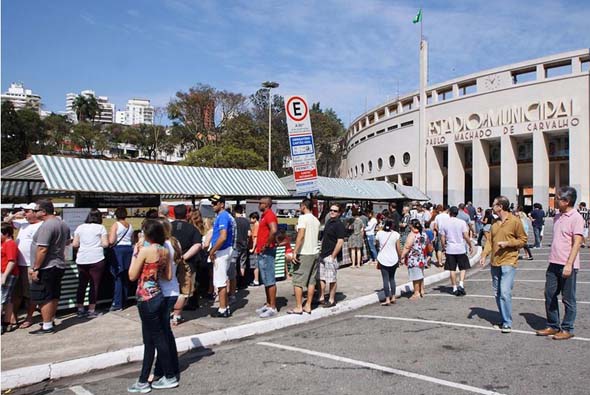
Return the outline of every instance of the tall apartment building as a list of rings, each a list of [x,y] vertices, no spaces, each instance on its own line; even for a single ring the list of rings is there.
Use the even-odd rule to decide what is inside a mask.
[[[112,124],[114,120],[115,110],[115,106],[108,101],[108,97],[104,96],[96,96],[95,92],[91,90],[83,90],[79,95],[74,93],[66,93],[66,115],[74,122],[78,122],[77,116],[73,108],[74,99],[78,96],[95,97],[98,103],[100,110],[94,120],[95,123]]]
[[[15,109],[18,110],[27,107],[34,109],[39,112],[41,111],[41,96],[32,92],[32,90],[25,88],[23,83],[17,82],[19,83],[12,83],[6,92],[1,95],[1,102],[11,101]]]
[[[128,125],[147,124],[154,124],[154,108],[150,104],[150,100],[134,98],[127,101],[126,110],[122,111],[122,110],[116,112],[115,121],[116,123]]]

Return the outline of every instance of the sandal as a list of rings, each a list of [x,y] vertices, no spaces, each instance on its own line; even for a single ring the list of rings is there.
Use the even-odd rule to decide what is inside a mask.
[[[174,327],[176,327],[185,321],[183,317],[181,316],[176,316],[178,317],[173,317],[171,320],[171,325]]]
[[[34,324],[30,321],[24,321],[19,327],[19,329],[24,329],[28,328]]]
[[[303,311],[296,311],[291,309],[287,311],[287,314],[302,315],[303,313]]]

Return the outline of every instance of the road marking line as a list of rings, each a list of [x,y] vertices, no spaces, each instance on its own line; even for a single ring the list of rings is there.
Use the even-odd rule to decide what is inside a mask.
[[[499,331],[502,329],[499,328],[483,326],[469,324],[465,324],[448,322],[431,320],[417,319],[401,317],[388,317],[384,316],[364,315],[355,315],[356,318],[382,319],[387,320],[402,321],[424,323],[436,324],[441,325],[462,327],[466,328],[481,329],[495,331]],[[513,333],[527,334],[536,336],[536,332],[530,331],[525,331],[512,329]],[[572,339],[576,340],[585,341],[590,341],[590,338],[574,337]]]
[[[492,395],[501,393],[463,384],[414,373],[392,368],[379,365],[373,363],[356,360],[331,354],[290,346],[273,343],[263,342],[259,342],[258,345],[266,346],[320,357],[367,368],[375,370],[421,380],[440,385],[480,394]]]
[[[74,386],[68,388],[77,395],[94,395],[93,393],[87,390],[81,386]]]
[[[514,297],[513,295],[512,300],[517,300],[536,301],[545,302],[545,299],[538,298],[520,297]],[[492,295],[483,295],[469,294],[462,297],[486,298],[490,298],[494,299],[496,297]],[[437,296],[446,297],[457,298],[455,295],[449,294],[426,294],[426,296]],[[577,304],[589,304],[590,306],[590,301],[576,301]]]
[[[548,269],[544,268],[523,268],[519,267],[515,270],[518,272],[519,271],[545,271]],[[590,272],[590,269],[578,269],[578,272]]]
[[[492,281],[491,277],[490,279],[467,279],[466,282],[490,282]],[[545,280],[515,280],[515,282],[521,282],[540,283],[544,283],[547,281]],[[576,284],[590,284],[590,281],[576,281]]]

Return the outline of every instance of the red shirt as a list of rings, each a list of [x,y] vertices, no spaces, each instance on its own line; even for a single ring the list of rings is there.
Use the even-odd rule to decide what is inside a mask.
[[[19,273],[19,269],[17,264],[18,260],[18,249],[15,241],[11,239],[8,239],[1,243],[0,251],[1,249],[1,272],[5,273],[9,262],[14,260],[15,264],[11,273],[12,274],[18,277]]]
[[[256,245],[255,253],[261,253],[264,249],[268,239],[270,232],[270,224],[274,223],[278,225],[277,217],[271,209],[267,209],[263,213],[259,223],[258,234]],[[269,244],[269,248],[275,248],[275,240],[273,239]]]

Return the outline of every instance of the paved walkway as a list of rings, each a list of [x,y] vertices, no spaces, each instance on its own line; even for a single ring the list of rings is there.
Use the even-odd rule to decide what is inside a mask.
[[[33,329],[37,329],[37,324],[28,329],[19,329],[2,336],[1,348],[2,354],[2,371],[28,366],[59,362],[109,352],[142,344],[140,321],[136,307],[132,306],[122,311],[109,313],[92,320],[77,318],[74,312],[57,317],[56,334],[36,336],[27,333]],[[239,291],[237,300],[233,305],[233,316],[227,319],[212,318],[208,315],[214,310],[211,302],[201,301],[201,309],[184,312],[185,322],[174,329],[175,337],[182,337],[250,323],[263,320],[255,315],[255,310],[265,302],[264,287],[251,287]],[[338,272],[338,288],[337,301],[341,302],[370,294],[382,288],[380,274],[373,265],[365,265],[359,269],[344,267]],[[286,311],[294,306],[293,288],[290,279],[278,282],[278,298],[279,316],[286,315]],[[396,274],[397,285],[407,282],[407,269],[403,266]],[[427,276],[440,273],[442,269],[433,266],[425,271]]]

